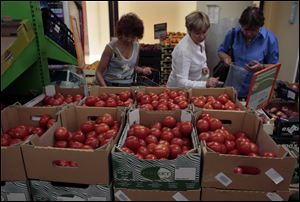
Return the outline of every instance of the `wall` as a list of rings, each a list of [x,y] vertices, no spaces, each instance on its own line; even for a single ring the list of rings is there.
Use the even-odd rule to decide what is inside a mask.
[[[86,1],[87,17],[88,28],[89,50],[89,55],[85,57],[86,63],[90,64],[100,59],[101,56],[106,44],[108,43],[110,38],[109,35],[109,27],[108,6],[108,2],[106,1],[99,1],[101,2],[93,1]]]
[[[139,42],[144,43],[149,43],[151,44],[160,42],[156,39],[154,39],[154,24],[162,23],[167,22],[167,30],[169,31],[182,32],[186,32],[185,23],[185,16],[196,9],[196,5],[197,5],[196,1],[119,1],[119,17],[126,13],[131,12],[136,13],[143,21],[145,30],[143,39]]]
[[[279,43],[279,58],[282,65],[278,78],[278,79],[287,81],[292,82],[296,79],[296,72],[298,67],[299,53],[299,5],[297,11],[297,15],[295,24],[290,24],[289,22],[290,12],[291,14],[292,1],[277,1],[279,2],[271,1],[265,1],[264,11],[266,20],[265,25],[268,28],[277,36]]]

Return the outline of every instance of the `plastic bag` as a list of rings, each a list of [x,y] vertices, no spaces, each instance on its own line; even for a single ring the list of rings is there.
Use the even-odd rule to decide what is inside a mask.
[[[239,92],[241,88],[244,81],[249,73],[250,72],[243,67],[233,64],[231,64],[229,70],[226,80],[224,84],[225,87],[230,87],[228,86],[235,88],[236,91]]]

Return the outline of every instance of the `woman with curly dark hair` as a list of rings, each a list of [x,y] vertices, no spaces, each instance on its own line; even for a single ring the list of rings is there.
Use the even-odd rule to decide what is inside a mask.
[[[107,44],[103,53],[99,64],[96,73],[96,82],[102,86],[131,86],[133,82],[133,77],[135,71],[142,74],[147,75],[151,74],[151,68],[149,67],[142,68],[137,66],[138,61],[139,49],[138,39],[142,39],[144,31],[143,21],[134,13],[130,13],[123,15],[117,24],[117,38],[112,40],[111,42]]]

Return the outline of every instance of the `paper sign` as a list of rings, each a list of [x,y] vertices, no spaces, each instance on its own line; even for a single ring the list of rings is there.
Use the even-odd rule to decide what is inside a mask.
[[[218,24],[219,20],[219,11],[220,9],[218,5],[207,5],[208,11],[209,20],[211,24]]]
[[[172,196],[176,201],[190,201],[188,199],[179,192],[178,192]]]
[[[222,172],[221,172],[215,176],[215,180],[216,179],[222,184],[227,187],[228,185],[232,183],[232,180],[228,177]]]
[[[45,88],[45,92],[47,96],[54,96],[56,92],[55,87],[54,85],[47,85]]]
[[[8,193],[7,196],[8,201],[26,201],[26,197],[24,193]]]
[[[121,201],[131,201],[131,199],[129,199],[125,193],[120,190],[115,193],[115,197],[119,199]]]
[[[90,197],[89,196],[88,201],[107,201],[106,197]]]
[[[195,180],[196,178],[196,168],[179,168],[175,169],[175,180]]]
[[[284,180],[284,178],[274,169],[272,168],[265,172],[265,174],[276,184],[278,184]]]
[[[269,192],[265,195],[272,201],[283,201],[283,198],[276,193],[272,192]]]

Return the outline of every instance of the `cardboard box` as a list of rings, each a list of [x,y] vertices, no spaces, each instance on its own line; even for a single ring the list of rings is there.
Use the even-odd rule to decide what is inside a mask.
[[[270,136],[266,134],[257,116],[253,113],[245,112],[237,113],[217,111],[212,111],[208,113],[224,122],[223,125],[229,132],[234,133],[240,131],[244,131],[252,141],[258,145],[261,153],[269,151],[274,153],[278,156],[273,158],[259,157],[253,157],[241,155],[233,155],[217,153],[207,147],[205,143],[201,141],[201,145],[203,157],[202,187],[225,189],[232,189],[247,190],[264,191],[287,190],[291,181],[296,162],[295,156],[287,149],[281,145],[277,145]],[[239,166],[249,166],[257,168],[260,172],[256,175],[234,174],[233,169]],[[196,120],[200,113],[196,113]]]
[[[13,182],[1,182],[1,201],[32,201],[31,197],[30,188],[28,181],[15,181]]]
[[[267,192],[261,191],[253,191],[233,190],[227,190],[212,188],[202,188],[201,197],[201,201],[287,201],[289,198],[290,193],[288,190],[284,191]]]
[[[197,148],[196,135],[195,131],[192,132],[192,140],[194,148],[186,155],[179,156],[175,159],[169,160],[140,160],[134,155],[129,154],[122,151],[121,148],[123,146],[126,139],[129,126],[136,122],[148,126],[158,121],[162,121],[168,114],[176,117],[177,121],[191,121],[192,117],[191,113],[184,111],[186,110],[168,111],[159,112],[155,111],[143,111],[136,109],[128,113],[128,122],[123,131],[123,133],[119,141],[117,146],[112,149],[112,161],[114,182],[114,186],[118,188],[143,189],[177,190],[199,189],[200,185],[200,165],[201,161],[200,159],[201,155]]]
[[[272,119],[269,117],[268,116],[262,109],[258,109],[256,110],[255,111],[255,112],[262,122],[263,124],[263,128],[267,134],[272,135],[273,135],[274,129],[275,129],[274,126],[274,119]]]
[[[293,102],[298,102],[299,93],[299,84],[297,83],[291,83],[278,80],[276,84],[277,84],[276,89],[276,97],[286,100],[295,101]],[[296,89],[294,88],[293,90],[292,85],[296,86],[297,87]],[[298,89],[298,91],[296,90],[297,89]]]
[[[30,185],[32,193],[32,197],[34,201],[112,201],[112,185],[90,185],[74,184],[60,183],[44,181],[39,181],[34,180],[30,181]]]
[[[89,184],[110,184],[111,180],[110,165],[110,152],[112,147],[119,137],[124,123],[124,112],[118,109],[109,108],[100,108],[96,109],[83,107],[77,107],[69,105],[66,110],[61,113],[61,118],[62,124],[57,123],[56,125],[49,130],[41,138],[35,138],[31,141],[32,145],[24,145],[22,148],[27,174],[29,179],[70,183]],[[118,134],[114,141],[112,141],[95,150],[89,150],[65,148],[57,148],[53,147],[55,139],[54,136],[54,132],[58,127],[63,126],[72,132],[79,129],[80,125],[91,117],[103,115],[101,114],[108,113],[113,116],[114,120],[118,120],[121,124]],[[79,166],[75,168],[73,167],[61,167],[52,165],[53,161],[57,160],[62,160],[75,161]]]
[[[39,106],[44,106],[44,105],[43,101],[46,96],[52,96],[56,93],[60,93],[65,96],[68,95],[74,95],[81,94],[83,98],[89,93],[86,91],[88,91],[86,86],[82,85],[78,88],[62,88],[56,85],[49,85],[43,88],[44,93],[41,94],[30,101],[24,104],[24,106],[28,107]],[[82,101],[83,99],[81,101],[76,103],[71,103],[73,104],[77,104],[79,105]],[[54,105],[53,107],[55,107]]]
[[[151,190],[131,189],[124,189],[114,188],[114,191],[115,201],[130,201],[128,200],[135,201],[200,201],[200,195],[201,189],[194,190],[180,191],[171,191]]]
[[[1,111],[1,126],[4,132],[8,129],[16,126],[19,124],[23,124],[29,126],[39,126],[39,119],[41,115],[47,114],[55,118],[60,109],[61,108],[55,107],[57,108],[46,108],[48,107],[43,108],[39,107],[35,108],[29,108],[17,106],[9,106]],[[26,144],[26,141],[17,145],[6,147],[1,147],[1,181],[23,181],[27,180],[24,166],[21,149],[21,145]]]
[[[274,123],[275,125],[274,137],[275,136],[283,136],[287,137],[298,136],[299,138],[299,115],[296,117],[292,118],[276,118]],[[273,99],[268,105],[264,107],[264,110],[269,117],[272,118],[272,116],[269,112],[270,109],[274,107],[278,108],[276,109],[281,109],[282,106],[287,106],[288,108],[289,109],[294,111],[295,112],[299,112],[299,104],[297,103],[284,101],[276,99]]]
[[[192,89],[191,92],[191,96],[198,96],[196,97],[203,96],[212,96],[217,97],[222,94],[224,93],[228,94],[228,95],[230,98],[236,105],[238,107],[243,111],[247,110],[246,109],[246,108],[242,103],[238,101],[237,96],[237,94],[234,88],[232,87],[226,87],[224,88],[204,88]],[[198,111],[202,109],[202,108],[197,107],[192,103],[191,103],[193,110],[194,111]],[[209,110],[216,111],[224,111],[224,110],[206,109],[205,110],[211,111]],[[228,111],[239,112],[241,111],[231,110],[225,110]]]
[[[31,22],[28,20],[23,20],[21,21],[17,21],[1,22],[1,75],[15,62],[18,57],[26,48],[33,40],[35,37]]]

